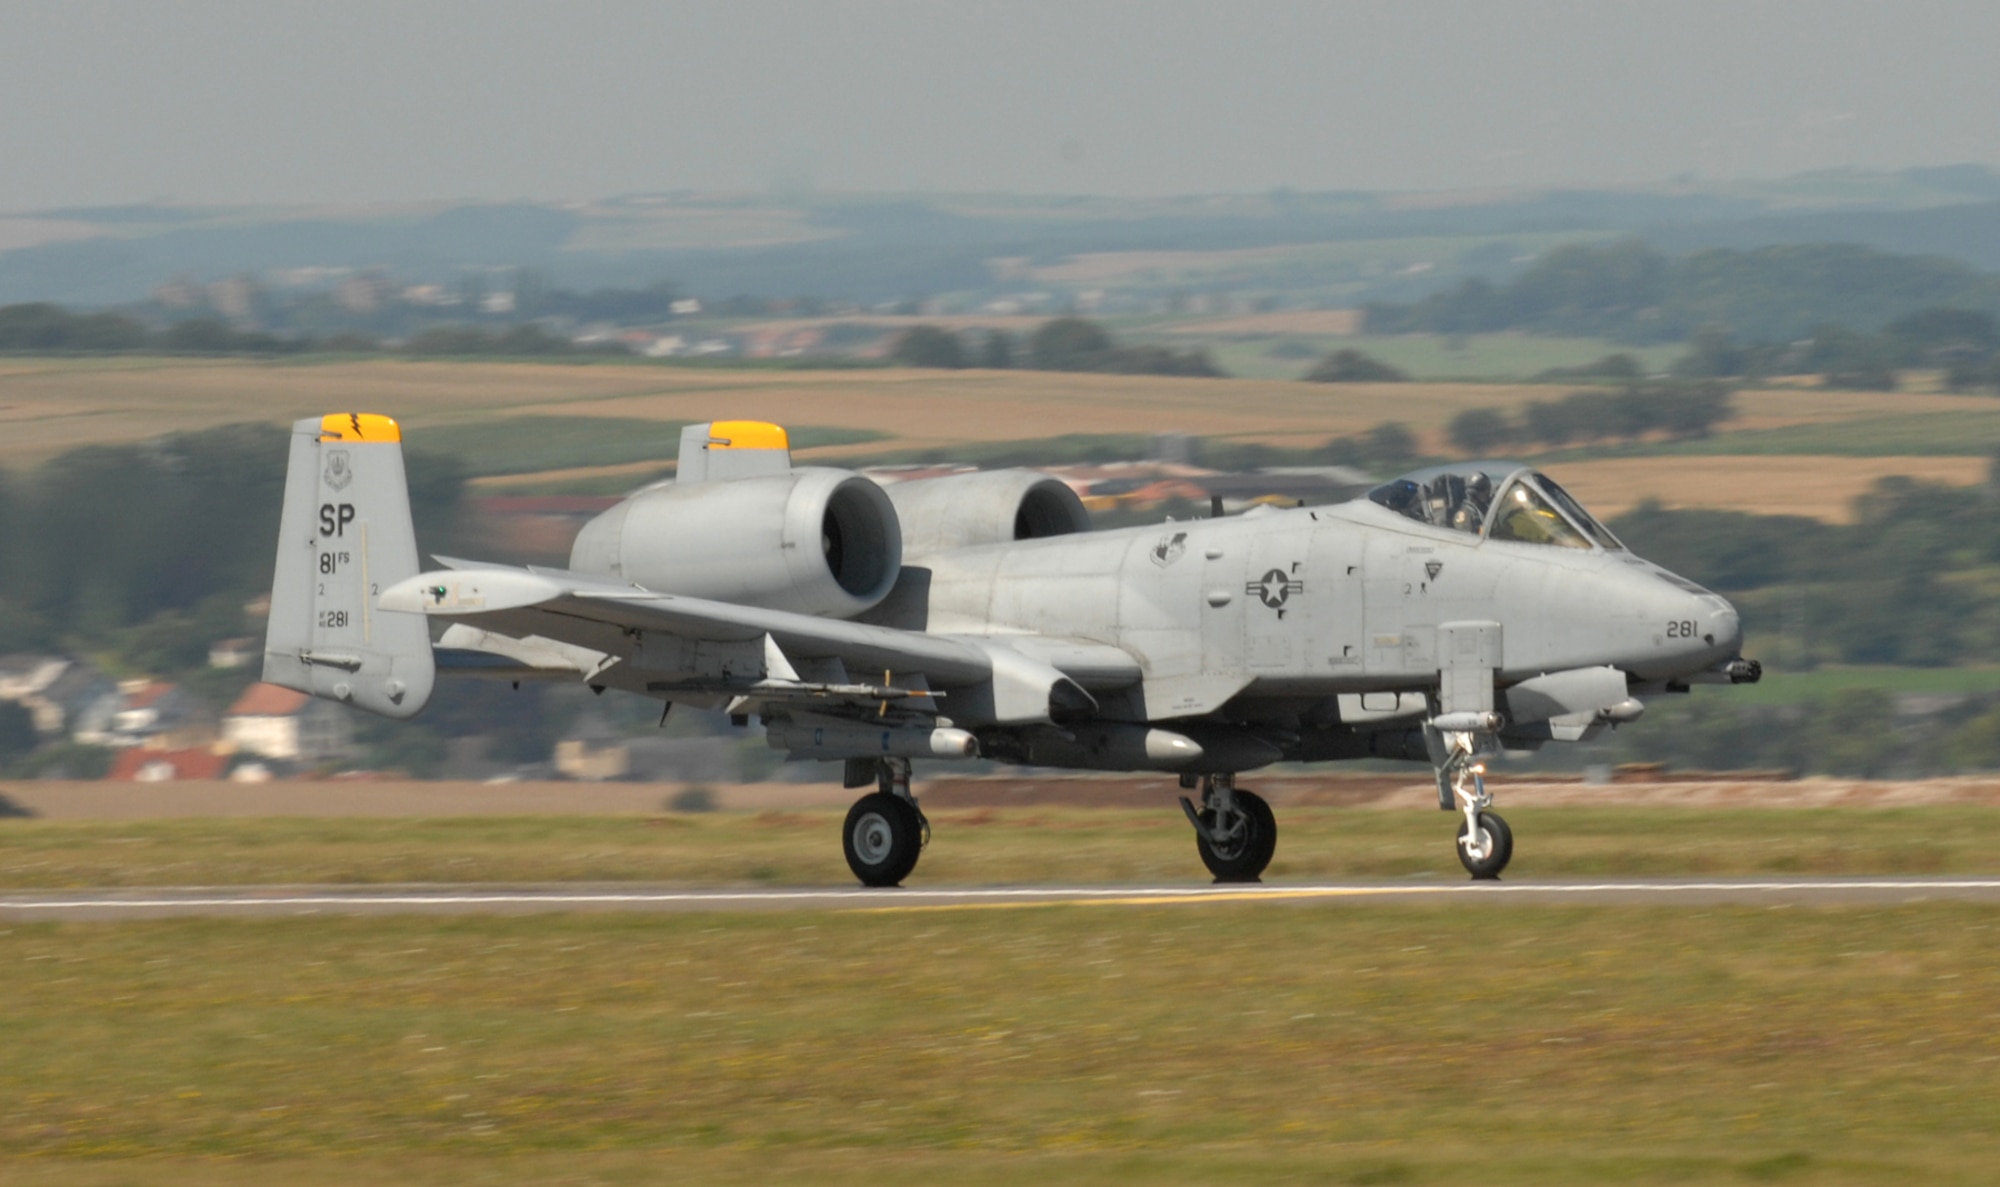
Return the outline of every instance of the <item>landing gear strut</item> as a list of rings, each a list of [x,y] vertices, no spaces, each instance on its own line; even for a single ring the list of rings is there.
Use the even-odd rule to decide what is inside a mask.
[[[873,887],[896,886],[911,873],[930,837],[930,827],[910,789],[910,760],[893,757],[877,760],[877,791],[858,799],[848,813],[843,828],[843,850],[851,870],[863,884]]]
[[[1185,795],[1179,801],[1196,833],[1198,852],[1217,883],[1256,883],[1274,855],[1277,832],[1275,818],[1267,802],[1252,792],[1235,788],[1232,774],[1205,775],[1201,783],[1203,807],[1198,811]]]
[[[1478,759],[1475,735],[1454,731],[1441,734],[1448,756],[1437,770],[1440,808],[1459,811],[1463,817],[1456,842],[1459,859],[1474,880],[1497,880],[1511,859],[1513,844],[1511,830],[1503,818],[1489,810],[1493,801],[1483,783],[1484,763]]]

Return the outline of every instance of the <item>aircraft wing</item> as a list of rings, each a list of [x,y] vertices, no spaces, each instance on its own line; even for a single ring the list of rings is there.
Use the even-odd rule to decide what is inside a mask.
[[[1137,661],[1120,649],[1084,640],[938,635],[651,591],[628,583],[556,570],[490,565],[439,557],[450,569],[419,574],[389,587],[380,595],[379,608],[454,620],[440,651],[508,656],[536,675],[560,667],[636,690],[695,697],[755,695],[763,699],[907,699],[925,696],[932,686],[962,687],[991,684],[1043,683],[1042,712],[1053,680],[1096,691],[1130,686],[1143,675]],[[491,665],[465,654],[465,662],[444,665],[474,671]]]

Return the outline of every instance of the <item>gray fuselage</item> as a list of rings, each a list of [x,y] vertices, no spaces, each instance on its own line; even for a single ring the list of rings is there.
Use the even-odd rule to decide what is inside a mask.
[[[1610,665],[1641,681],[1668,681],[1713,668],[1739,652],[1740,619],[1728,601],[1623,550],[1583,549],[1488,539],[1412,521],[1365,500],[1345,504],[1087,533],[909,557],[897,592],[865,620],[939,633],[1036,635],[1096,641],[1137,656],[1150,682],[1202,676],[1249,677],[1248,695],[1313,695],[1435,687],[1439,676],[1438,627],[1461,620],[1499,623],[1503,643],[1496,678],[1503,685],[1545,672]]]

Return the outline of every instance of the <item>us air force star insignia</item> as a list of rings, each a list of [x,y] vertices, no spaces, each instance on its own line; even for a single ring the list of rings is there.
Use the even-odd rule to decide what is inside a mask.
[[[1442,569],[1442,562],[1437,560],[1432,560],[1425,563],[1425,570],[1428,576],[1431,580],[1435,580],[1438,576]]]
[[[1304,581],[1288,577],[1283,569],[1272,569],[1259,580],[1246,584],[1246,594],[1256,595],[1265,606],[1281,612],[1289,597],[1304,590]]]
[[[1150,554],[1153,562],[1160,567],[1168,567],[1185,553],[1187,532],[1178,532],[1168,536],[1163,535],[1152,549]]]
[[[344,450],[330,450],[327,455],[324,478],[326,485],[336,491],[344,489],[350,482],[352,478],[349,453]]]

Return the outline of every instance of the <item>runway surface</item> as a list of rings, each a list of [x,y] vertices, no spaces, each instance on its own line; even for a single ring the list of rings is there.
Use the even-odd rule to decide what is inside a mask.
[[[1919,878],[1647,879],[1422,883],[1362,882],[1305,885],[1080,887],[692,889],[642,885],[428,886],[372,887],[296,886],[25,892],[0,893],[0,921],[96,920],[188,916],[248,916],[406,914],[519,914],[576,911],[721,912],[803,910],[918,911],[1082,906],[1167,908],[1250,902],[1275,905],[1411,903],[1669,906],[1740,904],[1775,906],[1886,904],[1939,901],[2000,903],[2000,876]]]

